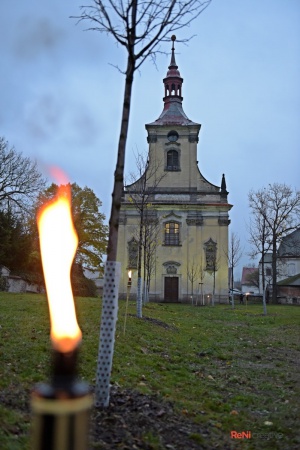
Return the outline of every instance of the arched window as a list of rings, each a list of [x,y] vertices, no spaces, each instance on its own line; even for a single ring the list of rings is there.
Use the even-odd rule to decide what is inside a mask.
[[[177,151],[175,150],[169,150],[167,153],[167,170],[172,171],[180,170],[179,169],[179,156]]]
[[[180,237],[179,233],[180,229],[179,228],[179,224],[173,221],[172,221],[165,223],[165,227],[164,232],[165,235],[164,244],[167,245],[177,246],[181,244],[180,243],[179,239]]]

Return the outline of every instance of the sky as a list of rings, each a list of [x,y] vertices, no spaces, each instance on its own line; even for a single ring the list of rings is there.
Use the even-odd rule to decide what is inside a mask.
[[[177,39],[193,37],[187,45],[175,43],[176,59],[183,80],[183,108],[189,119],[202,125],[198,147],[199,170],[209,182],[220,186],[223,172],[226,178],[229,201],[232,205],[230,232],[235,232],[240,239],[243,252],[235,279],[241,278],[241,266],[257,263],[249,258],[248,229],[250,217],[248,193],[275,183],[285,183],[294,188],[300,189],[300,0],[212,0],[211,4],[190,26],[177,32]],[[48,176],[47,167],[55,165],[65,171],[71,182],[91,188],[103,203],[103,213],[109,218],[124,86],[124,77],[115,67],[124,68],[126,53],[108,36],[95,31],[87,31],[88,26],[69,17],[80,15],[80,4],[91,4],[92,0],[0,0],[0,56],[0,134],[19,152],[36,160],[42,173]],[[163,43],[160,49],[167,53],[158,55],[155,66],[149,59],[135,74],[125,168],[125,175],[134,170],[136,152],[148,152],[145,125],[157,119],[163,109],[163,82],[170,60],[171,43]]]

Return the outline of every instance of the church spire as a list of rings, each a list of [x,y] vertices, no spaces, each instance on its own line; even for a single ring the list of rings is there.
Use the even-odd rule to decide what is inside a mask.
[[[172,41],[172,48],[171,61],[168,70],[166,78],[163,80],[165,88],[165,96],[163,100],[166,103],[171,101],[171,98],[175,99],[181,103],[183,99],[181,95],[183,79],[181,78],[175,58],[175,50],[174,43],[176,39],[176,35],[172,35],[171,39]]]
[[[223,173],[222,177],[221,186],[221,197],[225,197],[226,198],[228,194],[227,188],[226,185],[225,176]]]
[[[171,38],[172,42],[171,57],[170,66],[169,64],[167,74],[163,81],[165,94],[163,98],[164,104],[164,108],[159,118],[152,124],[161,125],[197,125],[188,118],[182,108],[182,90],[183,78],[181,77],[175,57],[175,44],[176,37],[174,34]]]

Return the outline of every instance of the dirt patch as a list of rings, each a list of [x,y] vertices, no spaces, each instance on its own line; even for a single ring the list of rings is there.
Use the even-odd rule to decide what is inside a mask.
[[[111,386],[109,407],[101,409],[92,409],[90,419],[89,450],[97,449],[110,450],[133,450],[137,449],[150,450],[181,450],[185,449],[194,450],[210,450],[217,449],[228,450],[232,448],[223,434],[211,424],[208,428],[197,424],[187,415],[187,411],[177,412],[172,404],[154,395],[147,395],[131,389],[124,389],[117,386]],[[30,391],[21,392],[16,385],[11,385],[9,389],[0,391],[0,400],[1,404],[11,410],[15,410],[22,414],[25,422],[31,421],[30,408]],[[16,437],[24,433],[22,429],[15,429],[14,433]]]
[[[136,315],[130,314],[128,314],[128,316],[136,318],[138,320],[142,320],[150,322],[165,329],[169,329],[174,331],[178,331],[178,329],[176,326],[167,324],[167,323],[155,318],[147,317],[137,318]]]
[[[214,322],[219,323],[220,323],[224,326],[237,327],[249,327],[249,325],[247,323],[234,321],[230,321],[214,320]]]
[[[93,411],[91,419],[92,424],[91,435],[91,448],[100,448],[106,450],[113,450],[118,449],[127,450],[140,449],[151,450],[167,449],[171,450],[196,449],[231,449],[230,444],[220,440],[219,432],[212,426],[209,430],[201,427],[185,416],[185,412],[176,413],[172,403],[162,400],[155,396],[143,394],[131,389],[122,389],[112,386],[110,398],[110,404],[108,408]]]

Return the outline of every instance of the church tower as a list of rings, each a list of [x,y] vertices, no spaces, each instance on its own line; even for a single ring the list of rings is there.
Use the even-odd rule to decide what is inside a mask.
[[[176,38],[172,35],[172,48],[171,59],[166,76],[163,80],[164,85],[163,110],[158,119],[146,125],[149,152],[144,174],[135,182],[124,189],[119,228],[118,259],[122,264],[122,274],[119,293],[126,295],[127,271],[132,269],[133,275],[132,292],[135,293],[137,263],[140,234],[141,209],[137,204],[144,201],[142,216],[143,228],[143,252],[142,256],[144,284],[148,286],[149,301],[211,303],[213,297],[216,302],[226,301],[228,297],[228,263],[227,263],[229,212],[232,206],[228,203],[225,176],[222,175],[220,186],[214,185],[206,180],[199,170],[197,158],[197,147],[201,125],[189,119],[183,109],[182,85],[183,81],[176,63],[174,42]]]

